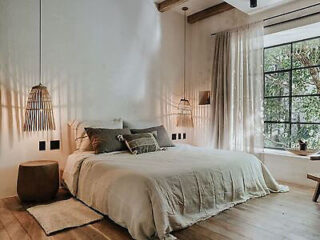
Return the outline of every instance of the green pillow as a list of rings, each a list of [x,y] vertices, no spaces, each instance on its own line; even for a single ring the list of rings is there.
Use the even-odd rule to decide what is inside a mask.
[[[85,128],[86,131],[92,145],[93,149],[94,150],[96,154],[103,153],[126,150],[126,146],[124,142],[119,142],[117,136],[120,135],[130,134],[131,133],[129,129],[128,128],[122,129],[114,129],[92,128]]]

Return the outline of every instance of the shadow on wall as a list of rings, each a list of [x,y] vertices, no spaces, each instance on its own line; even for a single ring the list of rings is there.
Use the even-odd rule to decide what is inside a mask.
[[[92,4],[82,0],[79,4],[69,0],[63,7],[54,1],[48,1],[43,6],[43,74],[43,82],[48,88],[53,100],[58,135],[53,133],[48,133],[49,137],[64,138],[65,127],[67,122],[75,118],[103,119],[113,117],[133,118],[138,119],[155,118],[162,118],[163,122],[168,126],[173,122],[172,119],[181,94],[173,94],[182,75],[182,45],[181,47],[183,19],[179,14],[159,14],[152,1],[142,0],[137,3],[129,0],[118,2],[109,10],[105,8],[105,1],[97,0]],[[38,83],[38,52],[37,21],[38,7],[35,0],[23,4],[26,9],[25,16],[21,16],[12,21],[18,15],[20,7],[14,5],[19,3],[15,0],[11,2],[5,1],[8,5],[1,18],[7,19],[7,23],[15,22],[9,29],[1,29],[4,33],[1,49],[5,51],[1,58],[0,72],[1,90],[1,127],[0,142],[9,142],[9,148],[13,147],[15,142],[34,135],[23,133],[24,110],[28,94],[32,86]],[[119,15],[123,9],[128,9],[128,13]],[[110,12],[110,20],[106,11]],[[69,9],[74,9],[71,15]],[[109,23],[108,27],[102,23]],[[178,24],[172,24],[172,20]]]
[[[23,118],[26,94],[27,94],[25,88],[35,79],[34,72],[35,66],[34,64],[35,54],[31,52],[34,48],[32,40],[36,40],[32,38],[34,32],[33,25],[27,24],[31,17],[19,18],[19,12],[12,11],[15,3],[12,1],[2,1],[0,11],[1,18],[0,33],[0,50],[1,54],[0,59],[0,87],[1,95],[0,99],[1,107],[0,111],[1,115],[0,130],[0,142],[1,154],[5,154],[8,148],[12,149],[15,145],[15,143],[21,141],[25,136],[22,130]],[[26,11],[31,6],[30,2],[22,4]],[[17,31],[17,27],[21,24],[23,27],[22,31]],[[23,37],[27,34],[32,36],[30,37]]]
[[[38,84],[39,54],[38,21],[38,1],[0,0],[0,136],[0,196],[15,194],[16,175],[19,162],[30,160],[43,159],[59,160],[62,164],[69,153],[67,123],[71,120],[91,119],[100,120],[120,117],[130,120],[161,120],[169,130],[175,128],[175,119],[176,107],[182,95],[183,51],[183,17],[175,13],[160,14],[152,1],[144,0],[104,1],[70,0],[61,5],[58,0],[45,1],[43,5],[43,64],[43,81],[52,97],[57,130],[51,132],[23,133],[24,110],[29,92],[32,86]],[[38,140],[61,139],[61,151],[54,152],[50,151],[38,152]]]
[[[214,39],[211,35],[207,33],[208,29],[203,29],[203,22],[190,25],[189,33],[191,33],[189,39],[188,54],[193,57],[188,57],[187,73],[188,79],[187,78],[190,99],[193,103],[194,124],[193,137],[193,145],[212,147],[212,142],[212,104],[214,104],[214,99],[211,99],[211,104],[207,105],[199,105],[200,100],[199,97],[199,92],[202,91],[212,91],[211,87],[212,69]],[[224,23],[214,27],[221,27],[225,24],[222,18],[221,22]],[[208,27],[212,27],[211,23]]]
[[[15,195],[16,183],[18,166],[13,166],[15,167],[1,167],[0,170],[0,175],[5,177],[1,182],[1,191],[0,196],[1,198]],[[15,181],[12,181],[12,179],[15,179]]]
[[[25,94],[22,90],[24,84],[19,84],[18,79],[24,82],[25,80],[24,76],[20,77],[17,69],[11,70],[12,68],[17,67],[12,64],[7,62],[8,63],[1,64],[0,73],[1,71],[0,80],[0,104],[1,102],[0,115],[1,118],[0,123],[0,146],[3,150],[2,143],[6,143],[11,149],[14,145],[14,141],[19,141],[25,137],[22,127],[23,123],[24,106]]]
[[[152,88],[159,89],[157,97],[159,109],[158,113],[162,123],[164,124],[170,133],[175,133],[183,130],[176,127],[178,108],[179,101],[183,95],[183,70],[184,48],[183,44],[184,38],[184,19],[182,15],[176,15],[169,17],[169,13],[161,13],[161,29],[164,29],[161,36],[160,49],[157,56],[161,59],[168,59],[166,63],[160,60],[155,66],[157,71],[159,71],[159,85]],[[174,25],[170,24],[170,22],[175,22],[179,24]]]

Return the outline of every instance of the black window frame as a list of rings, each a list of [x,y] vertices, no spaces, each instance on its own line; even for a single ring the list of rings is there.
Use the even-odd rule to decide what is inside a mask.
[[[263,82],[263,93],[264,101],[267,99],[274,99],[287,98],[289,101],[289,117],[288,121],[269,121],[264,119],[264,130],[266,124],[289,124],[289,135],[290,139],[292,135],[292,125],[297,124],[320,125],[320,122],[292,122],[292,99],[296,97],[311,97],[316,96],[320,97],[320,94],[297,95],[292,94],[293,85],[292,76],[292,72],[296,70],[301,70],[313,68],[320,68],[320,64],[304,67],[293,67],[293,45],[296,43],[302,42],[315,39],[320,39],[320,35],[316,37],[306,38],[306,39],[289,42],[284,43],[267,47],[264,48],[263,55]],[[290,51],[291,64],[289,69],[285,69],[272,71],[265,71],[265,50],[278,47],[286,45],[290,45],[291,50]],[[266,75],[271,74],[276,74],[279,73],[289,73],[289,95],[283,96],[265,96],[266,80]],[[264,148],[269,149],[286,150],[280,147],[266,147],[264,142]],[[293,146],[291,140],[289,148]]]

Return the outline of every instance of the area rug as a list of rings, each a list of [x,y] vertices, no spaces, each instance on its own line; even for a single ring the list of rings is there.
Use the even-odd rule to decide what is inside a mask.
[[[29,208],[27,210],[38,222],[44,230],[47,235],[66,229],[71,228],[83,226],[90,223],[103,219],[103,215],[96,212],[82,203],[73,198],[69,198],[71,199],[55,202],[50,204],[44,205],[40,205]]]

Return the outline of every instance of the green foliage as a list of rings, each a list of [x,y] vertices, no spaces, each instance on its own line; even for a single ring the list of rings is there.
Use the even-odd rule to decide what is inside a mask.
[[[308,148],[319,149],[320,145],[320,125],[315,123],[320,123],[320,69],[318,65],[320,65],[320,38],[298,42],[265,49],[264,63],[265,77],[265,100],[264,104],[265,130],[265,146],[275,148],[284,148],[297,147],[299,138],[308,142]],[[281,123],[268,123],[268,121],[277,122]],[[304,96],[306,95],[314,95],[312,96]]]
[[[292,73],[292,85],[293,83],[292,90],[292,95],[304,95],[317,94],[319,93],[316,85],[315,84],[314,80],[310,73],[310,70],[319,72],[320,68],[314,68],[310,69],[303,69],[293,70]],[[318,74],[317,78],[319,79],[320,77]]]
[[[289,76],[289,72],[280,72],[282,73],[265,74],[265,96],[289,96],[289,81],[290,77]]]
[[[288,124],[269,123],[265,123],[265,136],[266,134],[265,141],[265,145],[266,147],[279,148],[288,148],[290,144],[290,125]]]
[[[270,48],[265,49],[265,62],[264,66],[265,72],[275,71],[289,69],[291,68],[291,45],[289,44],[287,45],[286,45]]]
[[[292,100],[292,121],[295,122],[302,122],[306,123],[311,122],[316,123],[320,123],[320,100],[318,96],[314,96],[310,97],[293,97]]]
[[[298,42],[293,44],[293,68],[297,68],[302,67],[319,65],[320,63],[320,38],[316,38],[316,39]]]
[[[264,100],[264,115],[265,121],[275,121],[284,122],[289,121],[289,98],[269,98]]]
[[[304,124],[293,124],[292,127],[292,131],[291,136],[292,146],[290,146],[296,148],[299,146],[298,141],[299,139],[303,139],[307,140],[308,144],[308,148],[313,149],[319,149],[320,143],[320,125]]]

